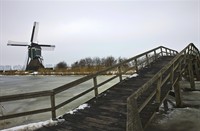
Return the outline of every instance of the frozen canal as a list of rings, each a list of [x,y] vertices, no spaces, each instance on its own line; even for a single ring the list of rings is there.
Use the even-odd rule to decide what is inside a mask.
[[[199,123],[200,119],[200,91],[182,91],[182,95],[184,107],[182,108],[175,108],[174,102],[175,104],[174,98],[169,96],[168,99],[173,103],[169,104],[168,102],[169,107],[169,111],[165,112],[162,106],[160,110],[155,116],[151,122],[144,131],[200,131],[200,125]],[[0,76],[0,95],[2,96],[8,94],[15,94],[29,92],[47,90],[55,88],[80,78],[84,76]],[[0,115],[9,114],[15,112],[28,111],[33,109],[37,109],[41,107],[48,107],[50,104],[49,98],[43,98],[31,99],[24,101],[19,101],[3,103],[0,103]],[[34,115],[26,116],[10,120],[0,121],[0,130],[20,125],[25,125],[31,123],[49,120],[51,117],[51,112],[47,113],[43,113],[38,115]],[[92,80],[84,83],[76,87],[58,95],[55,96],[57,97],[56,104],[57,104],[72,97],[76,95],[80,92],[89,88],[93,85]],[[73,109],[82,104],[86,101],[95,96],[93,91],[86,96],[73,102],[62,108],[57,111],[57,116],[62,115],[67,112]],[[107,85],[101,87],[101,91],[105,90],[109,87],[113,85],[118,81],[118,77],[112,81]],[[101,76],[97,78],[99,83],[112,76]],[[189,87],[189,84],[185,82],[181,82],[181,87],[184,88]],[[200,82],[196,82],[196,86],[197,90],[200,90]],[[44,125],[45,121],[41,124],[35,124],[36,127]],[[13,128],[16,129],[22,130],[20,129],[28,130],[20,127],[18,128]],[[53,125],[54,123],[49,122]]]
[[[151,123],[147,127],[145,131],[200,131],[200,91],[182,91],[183,108],[175,108],[173,104],[169,104],[168,102],[169,107],[169,111],[165,112],[164,111],[163,107],[160,107],[160,111],[156,114]],[[181,86],[182,88],[186,88],[190,87],[189,83],[183,82],[181,82]],[[200,81],[198,82],[196,82],[196,89],[199,90],[200,90]],[[168,98],[171,102],[175,103],[174,99],[172,97],[168,97]]]
[[[80,78],[84,76],[0,76],[0,96],[30,92],[39,91],[41,91],[53,89]],[[40,98],[35,98],[23,100],[14,101],[8,102],[4,102],[0,103],[0,115],[10,114],[18,112],[35,110],[36,109],[46,108],[50,107],[50,98],[48,97],[38,97]],[[36,115],[31,115],[17,118],[0,121],[0,130],[3,129],[8,128],[19,125],[42,121],[45,120],[49,120],[51,117],[51,112],[46,112],[48,113],[44,113]],[[56,105],[72,97],[89,88],[93,87],[93,80],[89,80],[89,81],[83,83],[62,93],[59,93],[56,97]],[[62,115],[66,112],[67,112],[95,96],[93,90],[92,92],[85,96],[80,98],[75,101],[70,103],[57,111],[57,116]],[[109,87],[110,87],[119,81],[118,77],[107,84],[101,87],[99,92],[101,92],[105,90]],[[99,83],[111,77],[112,76],[99,76],[101,77],[97,77],[97,82]]]

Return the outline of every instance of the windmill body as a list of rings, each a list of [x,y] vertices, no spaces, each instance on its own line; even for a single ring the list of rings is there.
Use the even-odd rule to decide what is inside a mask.
[[[28,48],[28,58],[26,66],[26,70],[29,70],[36,71],[41,68],[45,68],[44,67],[42,63],[42,47],[46,47],[55,48],[55,45],[50,45],[38,44],[37,41],[37,37],[39,24],[38,22],[34,22],[31,38],[31,44],[29,44],[26,42],[22,42],[8,41],[8,46],[27,46]]]

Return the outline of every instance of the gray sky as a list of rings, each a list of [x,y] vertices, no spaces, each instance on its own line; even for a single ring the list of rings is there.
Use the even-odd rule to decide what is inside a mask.
[[[9,40],[25,42],[29,42],[31,35],[34,20],[39,22],[38,42],[42,44],[52,44],[56,46],[55,51],[43,51],[44,64],[56,64],[61,61],[66,61],[69,65],[75,61],[85,57],[93,57],[97,56],[102,57],[110,56],[119,57],[119,56],[128,58],[161,45],[181,51],[188,43],[193,43],[200,49],[200,0],[136,0],[122,1],[107,0],[82,1],[52,0],[0,0],[0,65],[23,65],[27,56],[27,47],[15,47],[7,46],[7,41]]]

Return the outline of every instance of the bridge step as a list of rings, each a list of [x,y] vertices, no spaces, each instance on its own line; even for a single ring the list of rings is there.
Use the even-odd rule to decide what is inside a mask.
[[[66,130],[73,131],[94,131],[92,130],[99,131],[126,131],[127,109],[127,98],[135,91],[139,88],[145,83],[164,66],[174,57],[168,56],[167,57],[163,57],[154,62],[150,67],[144,68],[140,71],[138,76],[127,79],[122,82],[115,85],[103,93],[97,98],[93,98],[86,103],[90,106],[89,107],[78,111],[73,114],[66,114],[62,117],[66,120],[62,123],[52,127],[43,127],[37,131],[49,131],[53,130],[62,131]],[[144,108],[140,113],[141,120],[143,127],[145,126],[155,111],[159,106],[159,104],[155,103],[154,99],[151,99],[147,107]],[[157,84],[153,84],[153,86],[140,97],[137,101],[139,106],[142,104],[150,93],[155,90]],[[161,98],[163,99],[171,87],[172,86],[166,83],[165,85],[168,89],[161,89]]]

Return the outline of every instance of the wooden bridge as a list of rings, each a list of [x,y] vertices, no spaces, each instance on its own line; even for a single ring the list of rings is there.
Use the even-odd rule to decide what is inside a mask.
[[[94,95],[95,97],[86,102],[88,106],[83,110],[77,110],[74,114],[66,113],[62,118],[66,120],[56,126],[48,127],[43,127],[37,131],[44,131],[55,130],[60,131],[64,130],[75,131],[91,131],[95,130],[100,131],[140,131],[144,130],[146,126],[160,106],[163,103],[170,90],[174,90],[175,94],[176,104],[180,108],[182,104],[180,93],[179,81],[184,78],[190,82],[191,88],[195,90],[194,80],[200,80],[200,54],[198,49],[191,43],[179,53],[177,51],[161,46],[136,56],[104,70],[87,76],[62,86],[49,91],[36,92],[6,96],[0,96],[0,102],[21,100],[45,96],[50,96],[51,106],[47,108],[7,115],[0,116],[0,120],[9,119],[16,117],[52,111],[52,119],[56,119],[56,110],[92,91],[94,91]],[[94,86],[67,100],[59,104],[55,103],[56,95],[73,87],[92,79]],[[119,76],[119,82],[107,90],[102,93],[98,93],[99,89],[103,85],[109,82]],[[97,78],[98,76],[113,71],[117,72],[117,74],[101,83],[98,83]],[[124,74],[128,73],[137,74],[136,76],[131,76],[128,78],[121,77]],[[129,69],[124,67],[129,63]]]

